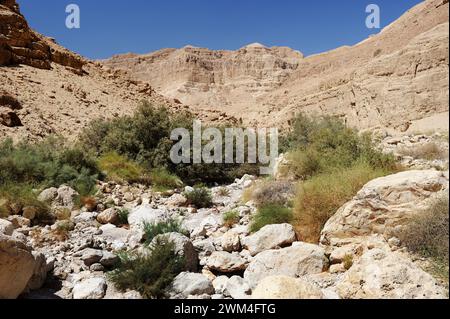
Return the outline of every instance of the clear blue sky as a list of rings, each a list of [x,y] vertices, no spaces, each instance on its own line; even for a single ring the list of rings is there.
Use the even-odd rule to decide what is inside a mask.
[[[22,11],[33,28],[44,34],[55,38],[61,44],[76,52],[93,59],[107,58],[115,54],[130,52],[145,53],[168,47],[179,48],[189,44],[214,49],[237,49],[249,43],[259,42],[269,46],[288,46],[301,51],[306,55],[318,53],[344,45],[352,45],[379,31],[375,29],[367,29],[365,25],[366,14],[365,9],[368,4],[375,3],[381,7],[381,23],[383,27],[395,20],[411,7],[422,1],[418,0],[225,0],[102,0],[18,0]],[[81,28],[69,30],[65,26],[66,13],[64,8],[71,3],[79,4],[81,12]]]

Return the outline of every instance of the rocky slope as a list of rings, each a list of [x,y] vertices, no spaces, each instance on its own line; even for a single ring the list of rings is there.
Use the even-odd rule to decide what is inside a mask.
[[[145,55],[129,54],[115,57],[103,62],[109,66],[130,71],[135,78],[149,82],[159,93],[189,104],[198,109],[211,108],[221,110],[237,118],[242,118],[246,124],[285,126],[296,113],[302,112],[340,116],[351,125],[361,129],[381,127],[395,129],[399,131],[437,129],[448,129],[448,24],[448,0],[427,0],[413,8],[378,34],[352,47],[342,47],[329,52],[304,58],[301,53],[285,48],[269,48],[256,44],[245,47],[235,52],[219,51],[189,47],[177,50],[168,49]]]
[[[58,45],[51,39],[45,37],[30,29],[25,19],[20,13],[17,3],[13,0],[1,0],[0,5],[0,138],[8,137],[31,140],[38,139],[51,134],[60,134],[73,140],[82,127],[96,118],[110,118],[132,113],[140,101],[146,100],[160,106],[167,106],[174,111],[188,107],[177,102],[166,98],[156,93],[148,83],[134,80],[124,71],[115,71],[79,56]],[[197,116],[206,121],[229,121],[221,112],[205,111]]]

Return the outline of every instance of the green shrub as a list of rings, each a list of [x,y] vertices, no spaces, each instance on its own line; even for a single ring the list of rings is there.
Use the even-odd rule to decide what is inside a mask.
[[[99,171],[93,158],[87,153],[75,147],[68,147],[63,139],[52,137],[36,144],[32,144],[24,141],[14,145],[10,139],[0,143],[0,184],[26,184],[38,188],[58,187],[63,184],[66,184],[78,191],[82,195],[90,195],[95,189],[96,181],[100,176]]]
[[[367,164],[358,164],[352,167],[315,176],[308,180],[299,183],[294,205],[295,225],[298,233],[302,241],[317,243],[319,239],[321,230],[327,221],[339,208],[353,197],[365,184],[371,180],[385,175],[385,171],[380,169],[376,170]]]
[[[226,197],[230,196],[230,190],[225,187],[220,187],[217,191],[217,195],[222,197]]]
[[[291,223],[293,220],[293,214],[291,209],[282,206],[276,205],[270,205],[259,208],[257,214],[253,216],[252,221],[250,227],[250,232],[256,232],[262,228],[267,225],[276,224]]]
[[[119,225],[128,225],[128,221],[129,211],[128,209],[121,209],[117,211],[119,212],[118,213],[119,221],[118,220]]]
[[[159,298],[164,297],[166,288],[171,284],[176,275],[183,271],[185,263],[183,258],[176,254],[175,247],[173,243],[162,240],[148,248],[147,252],[141,254],[132,252],[119,254],[120,260],[118,264],[114,270],[108,274],[110,279],[118,289],[122,291],[131,290],[137,290],[144,298]]]
[[[434,274],[448,282],[449,275],[448,271],[449,263],[449,201],[448,192],[434,200],[430,208],[414,216],[408,225],[403,229],[399,235],[402,242],[410,251],[433,260],[432,271]]]
[[[234,225],[238,223],[239,223],[240,219],[239,212],[238,212],[234,210],[232,211],[226,212],[223,216],[224,225],[230,228]]]
[[[282,144],[285,150],[289,152],[288,157],[291,163],[290,171],[299,179],[305,180],[319,174],[333,171],[339,168],[342,169],[351,167],[357,163],[367,163],[375,169],[381,168],[387,171],[396,171],[398,168],[393,156],[384,154],[376,148],[370,136],[367,134],[360,135],[356,130],[346,127],[344,123],[339,119],[331,117],[314,118],[310,118],[304,115],[299,115],[295,121],[292,130],[283,140]]]
[[[193,205],[198,208],[207,208],[211,207],[213,203],[211,193],[208,188],[204,187],[196,187],[193,191],[189,192],[185,192],[184,195],[186,198],[188,202],[188,204]]]
[[[125,157],[113,152],[100,156],[98,163],[99,167],[102,171],[107,177],[107,179],[120,183],[126,182],[131,183],[142,183],[146,181],[145,175],[145,171],[142,167],[130,160]]]
[[[159,235],[174,232],[183,234],[188,236],[188,233],[183,228],[180,222],[176,220],[170,219],[169,221],[156,223],[151,224],[151,223],[144,222],[143,227],[145,235],[145,239],[147,244],[151,243],[153,239]]]
[[[192,133],[193,117],[189,112],[171,113],[167,108],[161,107],[159,108],[142,101],[134,115],[108,120],[94,121],[80,134],[80,143],[86,150],[94,151],[99,155],[115,152],[136,162],[147,170],[158,168],[164,168],[169,172],[177,176],[186,183],[193,184],[198,182],[215,183],[230,182],[246,173],[253,174],[258,173],[258,166],[246,164],[173,164],[170,158],[170,152],[176,141],[171,141],[170,136],[173,129],[183,127]]]
[[[183,184],[182,182],[176,175],[172,174],[165,169],[163,168],[158,168],[160,169],[155,169],[151,171],[150,175],[150,179],[153,186],[158,190],[162,190],[162,191],[170,189],[174,189],[182,186]]]

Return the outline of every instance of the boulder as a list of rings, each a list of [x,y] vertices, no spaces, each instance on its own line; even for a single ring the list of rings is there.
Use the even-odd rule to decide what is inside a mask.
[[[91,266],[92,264],[99,263],[103,256],[103,252],[100,250],[93,249],[91,248],[86,248],[82,253],[82,254],[81,258],[86,266]]]
[[[76,200],[79,196],[78,192],[68,186],[64,185],[59,187],[57,191],[57,195],[54,201],[53,205],[62,207],[67,208],[70,210],[74,209],[76,205],[75,204]]]
[[[12,235],[14,230],[14,226],[11,222],[4,219],[0,219],[0,235],[2,235],[2,234],[7,236],[11,236]]]
[[[376,248],[368,251],[345,273],[342,279],[337,285],[337,291],[340,296],[345,299],[430,299],[447,298],[445,289],[438,285],[437,281],[429,274],[425,272],[408,259],[405,258],[398,253]]]
[[[221,245],[223,250],[229,252],[239,251],[241,247],[239,234],[232,230],[230,230],[222,236],[221,241]]]
[[[302,279],[285,276],[271,276],[263,279],[254,290],[252,294],[252,299],[323,299],[324,297],[320,289],[314,285]]]
[[[31,248],[27,247],[26,244],[11,237],[6,235],[0,234],[0,299],[15,299],[26,289],[27,285],[34,273],[36,265],[36,261],[32,253]]]
[[[107,267],[112,267],[118,263],[119,261],[119,257],[116,255],[112,253],[107,251],[103,251],[102,256],[102,257],[99,262],[102,266]]]
[[[99,278],[89,278],[75,284],[73,290],[73,299],[101,299],[105,296],[107,285],[106,280],[103,278],[97,277]]]
[[[180,295],[186,298],[190,296],[207,294],[210,295],[214,294],[214,288],[212,284],[207,277],[201,274],[188,272],[182,272],[174,279],[170,289],[169,288],[170,293],[173,293],[177,295]]]
[[[162,234],[155,237],[152,242],[152,245],[154,245],[160,240],[165,240],[174,243],[175,247],[175,251],[177,255],[184,257],[185,263],[185,270],[193,272],[197,271],[198,265],[198,254],[189,238],[180,233],[172,232],[173,233]]]
[[[58,195],[58,189],[54,187],[43,190],[38,196],[38,200],[49,203],[51,203],[55,200]]]
[[[293,243],[296,239],[296,234],[294,229],[292,225],[288,224],[279,224],[275,225],[268,225],[264,227],[257,232],[250,236],[246,237],[242,239],[242,244],[245,249],[249,250],[252,256],[254,256],[263,251],[273,249],[279,247],[284,247]]]
[[[275,250],[269,250],[256,255],[249,264],[243,276],[249,284],[251,288],[255,288],[262,279],[269,276],[282,275],[293,277],[300,277],[304,275],[322,273],[328,266],[328,262],[323,248],[316,245],[299,242],[295,242],[291,247]]]
[[[230,278],[225,282],[225,286],[223,290],[223,295],[227,296],[225,297],[230,297],[234,299],[249,299],[251,296],[251,290],[249,286],[242,277],[238,276],[234,276]]]
[[[168,198],[165,204],[170,207],[177,207],[184,206],[187,202],[187,201],[186,197],[181,194],[175,194]]]
[[[130,226],[136,229],[141,229],[144,223],[148,223],[153,224],[161,222],[167,221],[169,217],[166,211],[159,209],[155,209],[151,207],[151,206],[147,204],[142,205],[137,207],[131,211],[128,217],[128,221]]]
[[[117,209],[113,208],[109,208],[98,214],[96,219],[97,219],[98,222],[102,224],[118,224],[119,220],[119,215]]]
[[[241,271],[245,270],[247,264],[246,260],[242,258],[239,254],[234,253],[230,253],[222,251],[223,252],[213,252],[210,257],[208,257],[206,265],[209,269],[222,273],[232,273]]]
[[[406,224],[411,217],[419,213],[429,205],[429,199],[441,191],[448,188],[449,179],[448,172],[430,171],[408,171],[376,179],[365,185],[354,198],[342,207],[329,219],[321,233],[321,244],[329,245],[335,240],[373,234],[381,234],[389,238],[394,236],[396,227]]]

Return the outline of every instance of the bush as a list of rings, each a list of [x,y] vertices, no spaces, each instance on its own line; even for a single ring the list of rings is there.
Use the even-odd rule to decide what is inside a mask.
[[[239,212],[238,212],[234,210],[228,212],[223,215],[223,219],[225,226],[229,227],[230,228],[234,225],[238,223],[239,223],[240,219]]]
[[[155,169],[151,171],[150,175],[150,179],[153,186],[158,190],[162,190],[162,191],[170,189],[174,189],[182,186],[183,184],[181,180],[175,175],[170,173],[165,169],[161,168],[157,169]]]
[[[188,204],[193,205],[198,208],[207,208],[211,207],[213,203],[211,193],[208,188],[204,187],[196,187],[193,191],[189,192],[185,192],[184,195],[186,198],[188,202]]]
[[[65,145],[64,140],[52,137],[35,144],[31,144],[27,142],[21,142],[15,145],[10,139],[0,143],[0,184],[17,184],[28,185],[39,188],[58,187],[64,183],[76,190],[82,195],[88,195],[94,192],[97,178],[101,177],[95,161],[91,156],[87,153],[78,148],[71,148]]]
[[[114,152],[111,152],[100,157],[98,161],[99,167],[106,176],[108,180],[114,181],[118,183],[128,182],[129,183],[145,183],[146,180],[145,175],[145,170],[141,166]]]
[[[252,222],[250,226],[250,232],[256,232],[262,228],[267,225],[276,224],[290,223],[293,221],[293,217],[292,210],[288,208],[282,206],[276,205],[271,205],[259,208],[257,214],[253,217]]]
[[[125,209],[122,209],[118,210],[118,224],[121,225],[128,225],[128,222],[129,210]]]
[[[225,187],[220,187],[217,191],[217,195],[222,197],[226,197],[230,196],[230,190]]]
[[[292,164],[290,168],[295,177],[305,180],[319,174],[333,171],[338,168],[348,168],[358,163],[364,162],[376,169],[381,168],[387,171],[394,171],[398,168],[393,156],[384,154],[375,147],[369,134],[359,135],[356,130],[346,127],[344,123],[339,119],[331,117],[326,117],[314,119],[300,114],[295,120],[292,131],[283,139],[282,144],[285,150],[290,152],[289,158]]]
[[[402,242],[410,251],[433,260],[433,272],[440,277],[444,278],[448,282],[449,252],[449,201],[448,192],[440,197],[434,200],[430,208],[416,215],[400,234],[399,236]]]
[[[254,165],[222,164],[173,164],[170,158],[170,150],[176,142],[171,140],[170,136],[173,129],[182,127],[192,132],[193,116],[188,111],[175,114],[163,107],[159,108],[152,105],[147,102],[142,102],[133,116],[127,116],[110,120],[93,121],[80,135],[80,143],[86,150],[94,151],[99,155],[114,152],[136,162],[146,169],[163,168],[179,177],[185,182],[191,184],[200,182],[213,183],[232,182],[236,177],[240,177],[247,173],[252,174],[257,172],[258,167]]]
[[[144,222],[143,227],[145,235],[145,239],[147,244],[151,243],[153,239],[159,235],[174,232],[183,234],[188,236],[188,233],[183,228],[180,222],[172,219],[168,220],[169,221],[151,224],[151,223]]]
[[[376,170],[367,164],[357,164],[354,166],[346,169],[318,175],[306,181],[299,183],[294,205],[295,223],[296,229],[302,241],[316,243],[319,241],[320,233],[327,220],[344,204],[352,198],[365,184],[371,180],[385,175],[385,171],[380,169]]]
[[[410,156],[416,159],[436,160],[437,159],[448,159],[448,152],[440,148],[435,142],[420,145],[416,145],[413,147],[405,147],[398,149],[398,153],[404,156]]]
[[[257,207],[262,207],[272,205],[287,206],[294,194],[294,188],[292,182],[282,181],[265,181],[257,185],[256,185],[252,192],[251,198],[254,202]]]
[[[24,184],[9,184],[0,186],[0,216],[5,217],[12,215],[22,215],[24,207],[35,212],[34,222],[38,224],[52,224],[56,218],[50,213],[50,207],[45,203],[38,200],[36,195],[31,186]]]
[[[185,265],[184,258],[176,254],[175,247],[173,243],[162,240],[148,248],[147,252],[140,254],[131,252],[119,254],[120,260],[116,268],[108,274],[110,279],[118,289],[122,291],[131,290],[137,290],[144,298],[159,298],[164,297],[166,288],[170,285],[175,277],[183,270]]]

